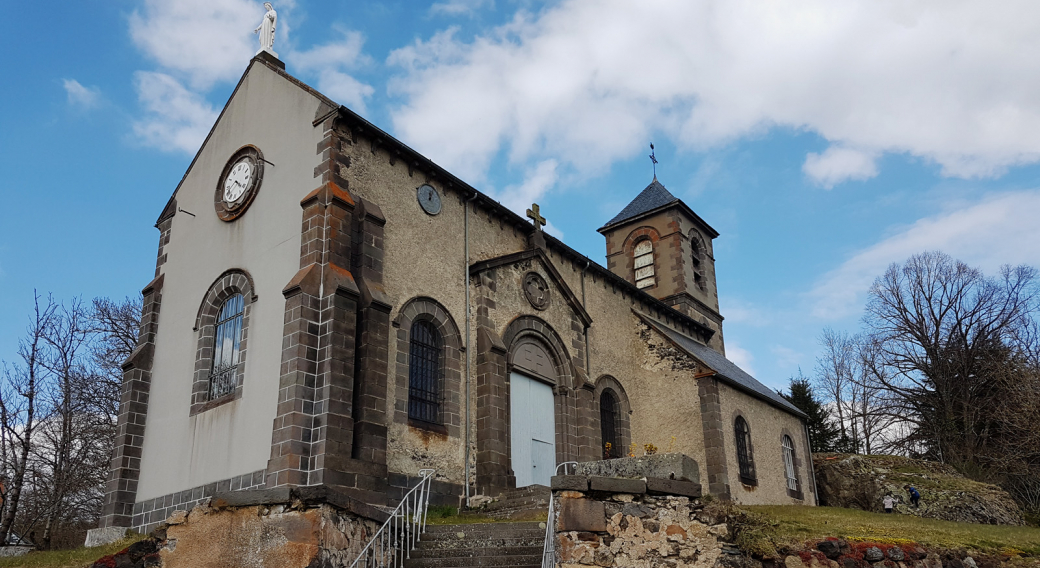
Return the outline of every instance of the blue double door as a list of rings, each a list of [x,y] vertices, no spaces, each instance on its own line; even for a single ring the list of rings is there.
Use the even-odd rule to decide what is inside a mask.
[[[555,426],[553,393],[550,385],[519,373],[513,372],[510,376],[511,463],[516,479],[516,487],[523,487],[535,484],[549,486],[556,466],[555,449]]]

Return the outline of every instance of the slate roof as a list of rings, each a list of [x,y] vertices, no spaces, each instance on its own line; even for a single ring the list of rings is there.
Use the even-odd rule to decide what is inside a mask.
[[[802,418],[807,417],[804,413],[773,390],[765,386],[725,357],[714,350],[671,328],[645,315],[637,313],[641,319],[669,339],[678,347],[703,363],[716,372],[718,377],[732,386]]]
[[[655,177],[653,181],[616,216],[603,226],[606,227],[632,218],[666,205],[679,201],[676,197],[669,192]]]

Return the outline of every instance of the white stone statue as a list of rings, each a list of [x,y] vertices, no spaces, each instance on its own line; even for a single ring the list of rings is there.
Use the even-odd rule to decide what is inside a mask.
[[[265,2],[264,5],[266,12],[260,25],[253,32],[259,34],[260,48],[256,54],[266,51],[277,58],[277,53],[273,51],[273,47],[277,18],[277,14],[270,2]]]

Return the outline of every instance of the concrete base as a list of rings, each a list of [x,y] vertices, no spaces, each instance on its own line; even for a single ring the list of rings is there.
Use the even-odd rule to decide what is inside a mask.
[[[84,546],[87,547],[95,547],[105,545],[120,540],[125,537],[128,531],[127,527],[106,527],[88,530]]]
[[[576,470],[577,475],[606,477],[635,478],[652,477],[666,479],[670,479],[700,483],[698,463],[687,455],[675,453],[629,458],[625,458],[577,463]]]

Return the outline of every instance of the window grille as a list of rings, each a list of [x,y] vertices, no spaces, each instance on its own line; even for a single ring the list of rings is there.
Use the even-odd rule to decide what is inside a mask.
[[[603,454],[603,459],[611,459],[621,457],[622,453],[621,442],[619,434],[619,429],[618,419],[620,412],[618,400],[609,389],[603,391],[600,398],[601,431]]]
[[[735,422],[735,431],[737,455],[739,468],[739,475],[742,482],[746,484],[753,485],[757,483],[750,439],[750,433],[748,425],[743,417],[738,416]]]
[[[798,491],[798,482],[794,462],[794,448],[792,439],[787,435],[783,435],[782,440],[782,448],[788,489],[794,491]]]
[[[237,386],[237,372],[240,359],[240,354],[244,300],[242,294],[236,294],[227,299],[221,308],[218,317],[214,339],[214,352],[212,369],[210,374],[209,389],[209,398],[213,400],[231,394]]]
[[[655,272],[654,263],[653,244],[651,240],[648,239],[638,242],[634,250],[634,265],[636,286],[641,289],[655,285]]]
[[[439,423],[440,387],[441,366],[440,361],[441,341],[438,333],[429,321],[417,321],[411,327],[409,374],[409,397],[408,414],[409,418],[430,423]]]

